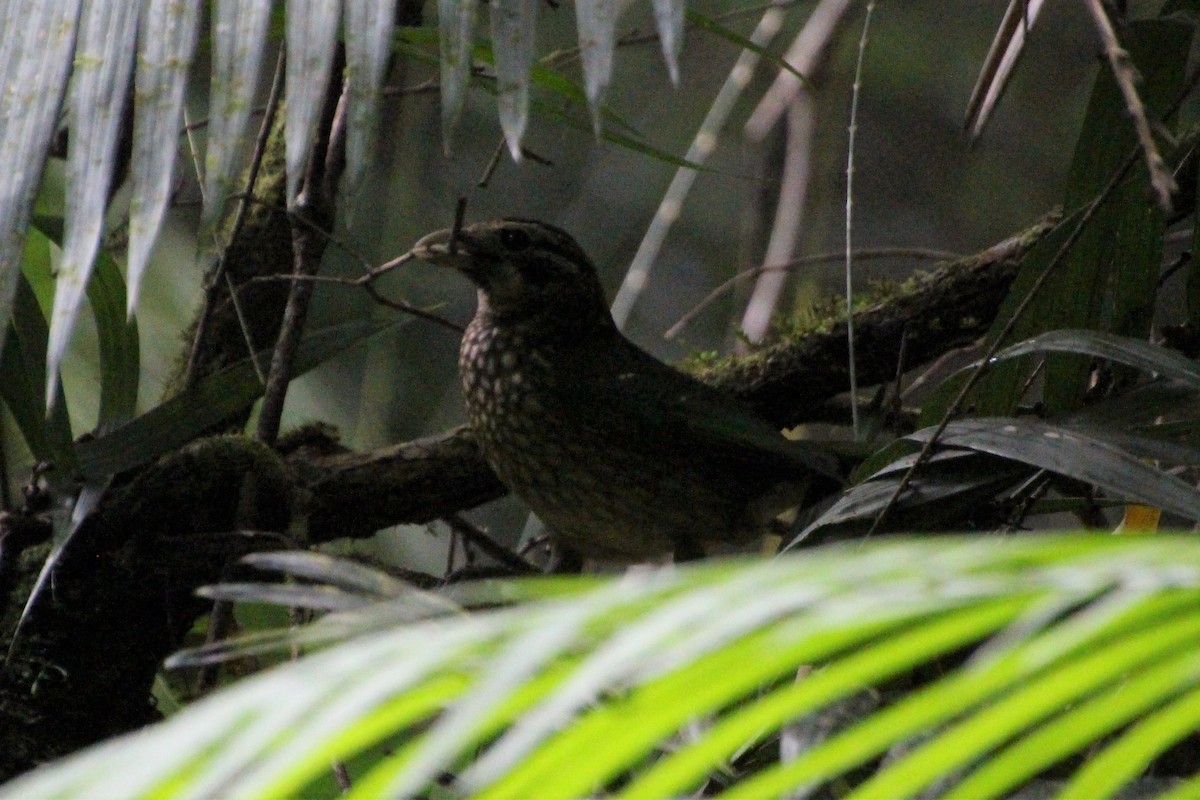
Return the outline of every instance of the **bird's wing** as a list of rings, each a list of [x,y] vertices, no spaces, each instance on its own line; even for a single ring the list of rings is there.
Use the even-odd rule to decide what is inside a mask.
[[[583,358],[568,391],[589,394],[571,405],[587,410],[591,418],[580,422],[598,427],[611,423],[634,428],[650,445],[659,444],[669,452],[689,440],[702,452],[709,451],[715,457],[744,462],[749,469],[773,472],[813,471],[840,480],[837,457],[811,444],[788,440],[777,430],[732,397],[658,361],[624,339],[609,359]]]

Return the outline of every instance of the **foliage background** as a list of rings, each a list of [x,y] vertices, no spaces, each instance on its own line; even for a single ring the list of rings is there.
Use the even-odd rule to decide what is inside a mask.
[[[864,67],[856,158],[855,241],[857,247],[901,246],[973,253],[1024,227],[1060,201],[1075,137],[1098,63],[1090,21],[1077,3],[1053,3],[1042,16],[1005,96],[983,138],[972,145],[962,128],[963,110],[1005,2],[990,0],[951,13],[939,2],[882,3],[875,14]],[[470,93],[452,158],[443,154],[438,94],[434,90],[388,98],[376,166],[339,216],[339,236],[374,265],[405,251],[420,235],[450,223],[458,195],[470,195],[469,219],[527,215],[558,224],[574,234],[598,266],[612,296],[676,168],[534,113],[525,145],[553,165],[502,160],[486,189],[474,188],[500,139],[493,96],[477,89]],[[665,342],[660,334],[734,271],[761,263],[774,188],[769,175],[779,167],[781,132],[760,147],[745,144],[740,127],[778,70],[761,62],[709,166],[700,176],[626,328],[633,340],[670,362],[698,349],[728,349],[746,291],[716,304],[679,341]],[[366,448],[417,437],[462,421],[455,369],[457,342],[451,332],[418,322],[363,346],[295,382],[289,395],[284,426],[321,418],[338,427],[349,446]],[[619,47],[609,106],[658,148],[681,155],[738,54],[735,44],[690,28],[682,57],[680,87],[670,86],[656,41]],[[814,77],[817,117],[808,205],[797,251],[803,254],[838,250],[844,235],[846,128],[861,18],[852,12],[835,37],[826,67]],[[144,355],[142,408],[155,403],[179,353],[178,332],[192,313],[200,276],[191,259],[199,211],[197,187],[184,184],[149,273],[147,300],[139,317]],[[388,278],[384,288],[420,304],[440,304],[446,317],[465,322],[475,299],[464,280],[417,263]],[[352,288],[319,287],[314,323],[392,315]],[[572,48],[576,36],[571,5],[541,11],[538,54]],[[798,271],[794,301],[802,305],[839,290],[842,269],[837,262]],[[90,392],[71,389],[95,381],[88,358],[68,364],[67,394],[78,417],[94,420]],[[694,7],[747,37],[760,13],[737,13],[752,3],[702,3]],[[506,498],[478,517],[509,538],[521,532],[525,514],[517,502]],[[435,66],[410,61],[399,64],[389,85],[418,88],[437,75]],[[869,261],[858,266],[859,286],[883,276],[903,279],[912,262]],[[627,4],[617,35],[653,30],[648,4]],[[793,5],[771,49],[783,51],[815,4]],[[423,556],[428,539],[408,531],[389,539],[409,557],[439,559],[437,546]],[[362,265],[335,246],[325,255],[325,274],[358,275]],[[188,97],[193,118],[203,118],[208,105],[201,80]],[[86,323],[75,338],[81,357],[90,349]],[[193,73],[208,74],[202,44]],[[15,475],[24,462],[11,456]]]

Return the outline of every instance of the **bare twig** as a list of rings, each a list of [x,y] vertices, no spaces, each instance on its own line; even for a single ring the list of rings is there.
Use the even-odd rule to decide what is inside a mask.
[[[781,263],[793,258],[803,225],[812,165],[812,151],[815,134],[817,111],[811,85],[802,80],[797,73],[811,79],[827,62],[830,44],[841,21],[852,4],[847,0],[822,0],[814,8],[783,58],[795,71],[781,70],[770,89],[766,92],[743,129],[744,137],[752,143],[760,143],[768,131],[774,129],[782,117],[785,121],[786,143],[777,202],[764,260],[768,263]],[[741,318],[741,329],[747,341],[758,342],[766,335],[786,285],[785,276],[779,273],[767,273],[757,279]],[[745,352],[747,348],[740,342],[736,349]]]
[[[0,512],[8,512],[13,508],[8,471],[6,437],[7,427],[0,427]],[[0,545],[2,545],[2,536],[0,536]]]
[[[902,398],[903,394],[903,376],[906,370],[909,329],[907,324],[902,327],[900,340],[899,351],[896,362],[896,371],[894,381],[893,397],[891,407],[894,418],[898,419],[902,416],[903,408]],[[852,394],[852,405],[857,405],[857,401]]]
[[[858,411],[857,392],[858,388],[853,314],[852,223],[853,199],[854,156],[857,131],[857,116],[861,87],[861,78],[870,24],[875,6],[874,0],[867,3],[859,45],[853,87],[847,151],[845,221],[845,300],[847,311],[847,336],[853,436],[857,440],[860,436],[860,425]]]
[[[209,619],[205,636],[205,643],[209,645],[227,639],[236,627],[236,621],[234,615],[234,607],[232,601],[214,600],[209,615]],[[201,696],[215,687],[220,674],[221,664],[217,663],[203,665],[198,671],[192,688],[196,696]]]
[[[651,265],[654,261],[670,227],[678,217],[684,201],[698,173],[693,168],[680,168],[674,176],[638,249],[612,304],[612,314],[619,328],[627,321],[640,294],[647,282]],[[686,160],[693,163],[704,163],[715,149],[718,135],[737,100],[748,83],[759,58],[757,53],[748,49],[743,51],[718,93],[685,156]],[[776,9],[767,9],[751,37],[751,41],[761,46],[769,42],[778,31],[783,21],[783,12]]]
[[[265,114],[256,139],[246,181],[246,188],[236,210],[228,241],[218,244],[221,248],[221,255],[207,287],[204,306],[194,336],[183,383],[185,389],[193,387],[198,379],[203,346],[217,301],[217,294],[226,272],[230,246],[238,237],[244,225],[249,204],[244,197],[253,194],[254,188],[265,152],[270,132],[283,90],[286,52],[281,49],[277,62]],[[252,344],[247,345],[252,354],[255,349]],[[249,339],[250,335],[243,326],[243,332]]]
[[[461,334],[464,327],[429,310],[418,307],[404,301],[387,298],[373,286],[373,282],[381,276],[414,258],[410,252],[370,270],[366,273],[355,278],[337,276],[284,274],[278,275],[257,276],[248,280],[246,284],[273,282],[300,282],[333,284],[363,289],[374,302],[392,309],[433,323],[448,330]]]
[[[446,581],[454,572],[454,565],[456,558],[458,546],[459,533],[452,525],[447,550],[446,562],[441,580]]]
[[[203,117],[196,120],[186,121],[182,131],[186,134],[202,129],[208,126],[210,122],[209,117]],[[257,116],[264,113],[268,110],[270,103],[251,109],[250,116]]]
[[[534,574],[540,572],[539,569],[506,547],[496,542],[483,531],[473,525],[460,514],[447,516],[444,520],[454,533],[462,536],[464,540],[477,547],[483,552],[506,567],[513,570],[519,574]]]
[[[1133,121],[1138,141],[1148,169],[1151,184],[1160,208],[1169,214],[1172,207],[1172,197],[1178,189],[1176,182],[1158,150],[1151,131],[1144,106],[1136,88],[1137,76],[1127,51],[1120,46],[1115,33],[1100,0],[1085,0],[1085,4],[1090,11],[1113,75],[1125,101],[1127,111]]]
[[[300,275],[293,273],[255,276],[245,280],[243,287],[258,283],[293,282],[329,283],[364,289],[373,301],[392,309],[432,322],[442,327],[461,333],[464,327],[431,312],[403,301],[393,300],[384,296],[373,286],[373,282],[389,272],[414,259],[412,252],[407,252],[379,266],[373,266],[358,250],[342,239],[301,214],[293,213],[290,218],[294,223],[307,226],[309,230],[343,251],[365,268],[364,274],[356,278],[316,275]],[[247,197],[248,202],[261,205],[281,213],[288,213],[281,207],[257,197]],[[236,309],[237,296],[233,295]]]
[[[340,761],[335,761],[331,766],[332,773],[339,788],[342,792],[349,792],[353,787],[353,782],[349,772],[344,762]]]
[[[312,275],[317,273],[327,240],[313,233],[313,228],[321,229],[325,224],[310,225],[296,219],[312,217],[324,223],[333,219],[335,190],[344,162],[339,152],[343,145],[346,116],[344,107],[339,101],[343,91],[338,79],[332,79],[326,90],[325,107],[317,129],[319,134],[312,145],[312,155],[291,215],[292,225],[293,273],[297,275]],[[299,281],[292,284],[273,354],[256,429],[256,438],[271,445],[278,435],[287,389],[292,377],[292,366],[301,338],[314,286],[311,282]],[[342,67],[338,64],[331,74],[339,75]]]
[[[397,87],[384,87],[381,91],[382,96],[399,96],[432,93],[436,92],[440,90],[440,82],[437,78],[427,80],[421,83],[409,86]]]
[[[779,271],[789,271],[800,267],[839,261],[845,257],[844,251],[830,251],[794,259],[784,263],[763,265],[745,270],[738,273],[713,289],[704,299],[685,314],[663,334],[666,340],[674,339],[714,302],[729,292],[740,282],[754,278],[766,272]],[[961,258],[960,254],[930,249],[895,247],[882,247],[853,251],[853,257],[858,261],[896,258],[908,258],[933,261],[951,261]]]
[[[449,253],[452,255],[456,253],[458,241],[463,225],[468,199],[467,195],[461,195],[457,200],[454,219],[448,246]]]
[[[1046,365],[1046,358],[1041,358],[1022,385],[1021,389],[1017,395],[1017,403],[1028,394],[1036,381],[1045,369]]]
[[[810,91],[800,91],[788,106],[786,117],[786,140],[782,166],[780,187],[764,260],[769,263],[785,262],[793,257],[804,221],[812,164],[812,151],[816,125],[815,101]],[[739,341],[738,350],[744,354],[748,349],[746,342],[759,342],[766,336],[786,283],[785,274],[769,271],[758,278],[742,315],[741,326],[745,339]]]
[[[260,355],[252,336],[250,324],[241,301],[238,289],[228,271],[223,269],[223,275],[229,295],[248,354],[255,371],[256,376],[262,384],[266,384],[266,370],[260,360]]]
[[[482,189],[487,187],[498,165],[505,146],[505,140],[501,138],[488,161],[481,176],[476,184],[476,188]]]
[[[842,18],[852,5],[851,0],[823,0],[813,10],[783,58],[789,64],[800,74],[807,76],[814,71]],[[780,70],[770,88],[766,91],[744,126],[745,137],[752,142],[761,142],[783,115],[803,85],[796,75],[786,70]]]
[[[1044,4],[1044,0],[1010,0],[1010,4],[994,37],[967,105],[964,127],[970,130],[971,139],[975,140],[981,135],[995,108],[1022,51],[1031,29]]]

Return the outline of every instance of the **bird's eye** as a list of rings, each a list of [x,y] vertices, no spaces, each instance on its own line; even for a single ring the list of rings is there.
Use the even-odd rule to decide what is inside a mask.
[[[525,250],[530,246],[531,242],[528,234],[521,230],[517,229],[506,229],[499,232],[500,241],[508,250],[515,251]]]

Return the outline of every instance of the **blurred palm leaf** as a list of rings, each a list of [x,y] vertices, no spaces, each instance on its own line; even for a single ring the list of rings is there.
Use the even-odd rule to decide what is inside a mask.
[[[729,562],[637,573],[604,581],[525,580],[476,586],[475,594],[517,606],[398,627],[381,605],[325,619],[377,619],[356,629],[367,634],[238,684],[155,727],[68,758],[4,787],[11,796],[308,796],[331,759],[347,759],[380,744],[390,753],[365,761],[351,792],[353,797],[409,796],[435,790],[442,796],[586,796],[624,775],[619,797],[661,797],[688,794],[724,763],[730,796],[769,797],[843,777],[855,797],[905,797],[945,779],[960,796],[999,796],[1073,755],[1098,747],[1090,761],[1065,763],[1077,787],[1110,791],[1137,775],[1148,761],[1199,726],[1200,542],[1193,537],[1030,536],[1006,538],[878,541],[865,546],[821,548],[771,562]],[[773,758],[752,773],[726,763],[732,755],[766,742],[788,722],[817,714],[873,685],[884,690],[883,707],[837,730],[785,763]],[[913,673],[937,660],[942,666],[910,681]],[[1134,750],[1140,757],[1101,772]],[[865,781],[847,773],[872,766]]]

